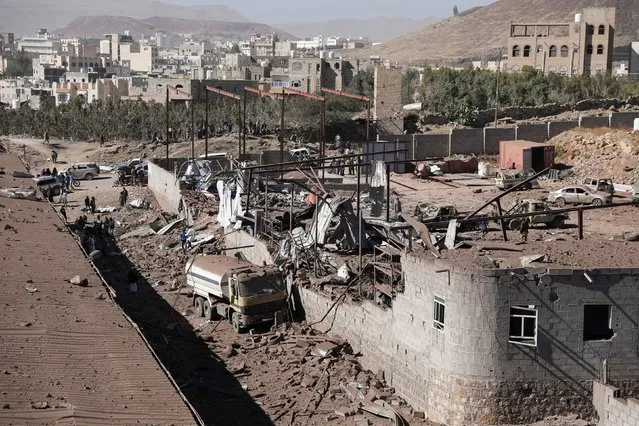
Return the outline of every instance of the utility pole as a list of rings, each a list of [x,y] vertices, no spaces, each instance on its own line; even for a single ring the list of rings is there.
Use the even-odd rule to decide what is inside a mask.
[[[242,107],[241,100],[238,96],[238,161],[242,153],[242,136],[243,130],[242,111]]]
[[[166,91],[166,138],[165,142],[166,144],[166,166],[168,170],[169,164],[169,141],[170,143],[169,133],[169,88],[167,84]]]
[[[245,88],[244,92],[243,105],[243,146],[242,150],[243,154],[246,154],[246,135],[247,127],[246,123],[247,107],[247,92]]]
[[[282,91],[281,107],[280,128],[280,136],[279,134],[280,142],[280,163],[284,163],[284,127],[285,101],[285,97],[286,95],[284,91]],[[283,166],[280,166],[280,170],[281,168]]]
[[[193,103],[195,102],[192,98],[191,103],[191,152],[191,156],[192,160],[195,160],[195,131],[194,112],[194,108],[195,104]]]
[[[205,92],[205,103],[206,101],[205,110],[205,158],[208,158],[208,149],[209,127],[209,93],[206,89]]]
[[[498,118],[499,100],[500,78],[501,68],[501,64],[502,52],[500,48],[498,61],[497,78],[496,89],[495,110],[495,114],[494,127],[496,128],[498,124]]]

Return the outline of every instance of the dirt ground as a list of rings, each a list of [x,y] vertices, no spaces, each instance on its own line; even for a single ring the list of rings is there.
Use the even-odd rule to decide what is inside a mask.
[[[183,391],[207,423],[299,425],[342,424],[383,425],[391,422],[356,408],[359,402],[365,406],[375,400],[400,413],[412,424],[430,424],[388,388],[379,373],[363,371],[346,342],[317,334],[301,324],[275,329],[258,329],[250,334],[238,335],[226,321],[207,322],[193,314],[190,292],[182,286],[184,279],[183,268],[188,256],[179,250],[159,248],[169,239],[177,243],[178,229],[166,236],[143,235],[117,239],[117,248],[113,253],[96,261],[106,278],[119,293],[118,302],[140,327]],[[619,208],[586,213],[586,240],[576,242],[576,216],[572,217],[567,228],[556,231],[534,228],[525,246],[526,253],[549,252],[551,263],[584,265],[594,262],[619,265],[633,261],[639,253],[634,243],[610,239],[624,230],[634,231],[633,208]],[[460,210],[471,210],[497,193],[497,189],[486,187],[478,194],[470,188],[416,179],[409,175],[393,175],[391,188],[401,196],[405,211],[412,212],[418,201],[433,204],[455,204]],[[150,147],[133,143],[120,143],[100,148],[97,144],[52,141],[62,160],[68,163],[84,161],[112,164],[134,157],[164,156],[164,147]],[[96,197],[98,207],[118,206],[119,188],[113,188],[114,175],[104,174],[91,181],[82,181],[80,187],[69,194],[67,211],[70,222],[85,213],[80,211],[85,196]],[[118,236],[143,228],[156,219],[165,220],[147,188],[128,187],[129,200],[143,198],[153,203],[150,210],[127,208],[100,215],[113,217],[118,224],[116,231]],[[49,162],[50,147],[35,139],[12,139],[11,150],[21,154],[25,152],[33,170],[54,166]],[[444,256],[466,262],[471,254],[479,264],[494,267],[494,261],[486,262],[487,254],[474,248],[448,252]],[[126,274],[133,265],[139,269],[144,278],[140,293],[128,294],[125,286]],[[214,216],[199,220],[197,227],[200,233],[216,233]],[[229,150],[238,142],[222,139],[211,142],[210,152]],[[506,206],[518,197],[532,198],[545,196],[547,189],[512,194],[506,201]],[[521,253],[509,257],[507,253],[498,253],[501,267],[515,266]],[[585,423],[571,418],[555,418],[543,424],[574,426]],[[190,155],[190,141],[171,147],[171,155]],[[312,354],[318,345],[333,347],[333,357],[322,357]],[[500,240],[500,233],[494,225],[486,243]],[[363,401],[351,402],[349,395],[356,395],[363,394]],[[509,238],[517,242],[517,232],[509,231]],[[270,141],[268,146],[275,149],[277,141]],[[548,189],[559,184],[543,183]],[[594,247],[598,254],[588,257]],[[353,177],[347,177],[345,182],[354,182]],[[98,217],[89,215],[90,223]]]

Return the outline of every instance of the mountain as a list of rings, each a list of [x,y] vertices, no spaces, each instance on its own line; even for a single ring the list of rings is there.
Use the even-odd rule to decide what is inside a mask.
[[[505,53],[511,22],[573,22],[575,14],[581,12],[584,7],[603,6],[616,7],[616,24],[615,47],[625,46],[632,40],[639,40],[639,8],[635,0],[500,0],[487,6],[475,8],[437,23],[426,26],[419,30],[374,47],[359,50],[353,54],[361,58],[377,55],[394,62],[417,64],[436,64],[457,63],[486,56],[496,58],[500,48]]]
[[[54,32],[63,34],[67,37],[100,37],[108,33],[122,33],[127,30],[137,38],[141,35],[148,36],[156,32],[165,32],[169,34],[189,33],[200,39],[236,40],[249,38],[252,33],[257,32],[263,34],[276,32],[284,38],[295,39],[293,35],[278,30],[267,25],[248,22],[229,22],[209,20],[198,20],[171,18],[158,16],[144,19],[137,19],[121,16],[83,16],[75,19],[67,26]]]
[[[137,19],[143,19],[153,16],[164,16],[181,19],[211,20],[229,22],[251,22],[247,18],[225,5],[182,6],[155,0],[66,0],[62,1],[42,0],[2,0],[2,4],[0,16],[0,32],[13,32],[19,35],[31,35],[36,33],[39,28],[59,28],[67,25],[75,18],[82,16],[100,16],[109,15],[126,16]]]
[[[320,22],[286,23],[277,25],[277,27],[289,32],[297,35],[302,38],[310,38],[317,35],[354,37],[363,36],[368,37],[370,41],[376,42],[381,41],[386,41],[406,34],[419,29],[425,25],[435,22],[438,19],[431,17],[422,19],[400,18],[389,18],[379,17],[368,19],[343,19]]]

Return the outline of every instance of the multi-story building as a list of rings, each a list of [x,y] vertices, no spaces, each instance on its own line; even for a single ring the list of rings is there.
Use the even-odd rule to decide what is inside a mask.
[[[612,67],[612,56],[615,28],[615,8],[585,8],[582,13],[575,15],[575,23],[535,23],[529,24],[523,23],[511,24],[510,35],[508,41],[508,69],[512,72],[518,72],[524,67],[530,67],[541,70],[545,73],[558,73],[564,75],[589,75],[602,72],[609,72]]]
[[[105,39],[100,41],[100,55],[107,55],[114,61],[121,61],[121,46],[125,44],[133,44],[133,39],[127,30],[124,35],[116,34],[105,34]]]
[[[354,72],[353,67],[350,62],[340,59],[327,59],[313,57],[309,58],[291,58],[289,61],[289,69],[284,69],[274,70],[271,74],[271,82],[273,91],[279,91],[283,88],[290,88],[309,93],[319,93],[322,87],[339,90],[342,90],[350,84],[354,77]]]
[[[128,66],[132,72],[137,72],[148,73],[153,71],[157,62],[158,54],[157,47],[149,45],[142,45],[136,42],[134,43],[120,44],[120,57],[119,61],[125,66]]]
[[[41,54],[48,54],[59,53],[61,48],[60,40],[56,39],[44,29],[41,29],[35,37],[22,37],[18,42],[17,50],[28,53]]]
[[[323,36],[319,35],[309,40],[299,40],[294,42],[297,50],[313,50],[322,49],[324,45]]]
[[[96,79],[90,78],[91,81],[88,80],[84,82],[74,81],[67,81],[60,83],[53,83],[52,88],[53,95],[57,106],[68,102],[75,97],[82,96],[89,103],[99,100],[104,101],[110,97],[126,97],[128,94],[128,81],[125,79]]]

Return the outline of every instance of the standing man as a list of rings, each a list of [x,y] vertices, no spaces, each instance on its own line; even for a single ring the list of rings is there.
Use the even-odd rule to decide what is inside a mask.
[[[96,202],[95,197],[91,197],[90,202],[90,209],[92,214],[94,214],[96,210]]]
[[[57,162],[58,155],[56,151],[54,150],[52,150],[51,157],[53,163],[56,164]]]
[[[64,204],[60,209],[59,213],[63,216],[65,224],[68,222],[66,210],[64,206]]]
[[[121,207],[125,207],[128,197],[128,191],[124,187],[120,193],[119,202],[120,200],[120,205]]]
[[[91,207],[90,204],[90,200],[88,196],[86,196],[84,202],[84,211],[90,211]]]
[[[530,224],[530,220],[527,216],[521,223],[520,228],[521,240],[526,243],[528,236]]]
[[[44,143],[50,144],[48,143],[50,143],[49,138],[49,134],[47,130],[45,130],[44,135]]]
[[[66,189],[68,192],[71,186],[71,182],[73,178],[72,174],[69,172],[67,172],[65,178],[65,183]]]

